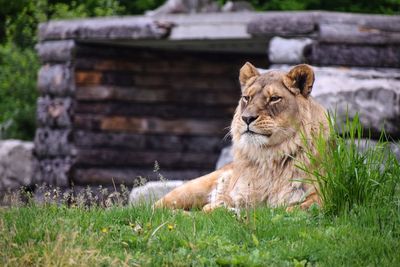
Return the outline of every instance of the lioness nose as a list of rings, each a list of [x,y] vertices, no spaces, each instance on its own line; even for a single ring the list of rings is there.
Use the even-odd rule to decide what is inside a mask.
[[[249,125],[259,117],[257,116],[242,116],[242,120],[248,125]]]

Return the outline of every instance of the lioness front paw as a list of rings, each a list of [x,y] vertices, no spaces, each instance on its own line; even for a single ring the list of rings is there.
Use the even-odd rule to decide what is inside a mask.
[[[204,206],[203,205],[202,211],[206,212],[207,213],[211,212],[216,209],[218,208],[225,207],[226,207],[225,203],[223,202],[220,202],[216,203],[209,203]]]

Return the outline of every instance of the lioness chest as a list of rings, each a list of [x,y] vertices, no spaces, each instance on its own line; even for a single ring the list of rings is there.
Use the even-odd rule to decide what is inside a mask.
[[[300,203],[306,196],[307,189],[299,180],[301,173],[291,166],[271,166],[267,167],[247,166],[238,165],[231,173],[228,180],[226,176],[222,179],[219,179],[217,186],[224,199],[228,199],[231,203],[226,203],[227,205],[237,207],[245,207],[263,204],[274,207],[282,205],[290,205]],[[291,161],[285,164],[293,164]]]

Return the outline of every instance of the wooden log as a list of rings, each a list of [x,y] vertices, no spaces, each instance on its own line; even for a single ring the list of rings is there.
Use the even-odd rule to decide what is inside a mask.
[[[48,128],[37,128],[34,141],[35,147],[35,153],[39,159],[40,158],[62,156],[71,156],[75,155],[75,151],[74,146],[72,142],[72,135],[71,130],[56,130]]]
[[[144,134],[165,134],[198,135],[223,135],[226,131],[223,130],[229,126],[230,122],[226,120],[201,120],[187,119],[165,120],[157,118],[130,117],[116,116],[108,116],[104,117],[96,116],[86,116],[77,114],[74,119],[74,125],[77,129],[100,130],[111,132],[117,132],[121,131],[126,132]]]
[[[144,89],[133,87],[100,86],[99,86],[92,86],[88,87],[78,87],[76,94],[76,99],[83,101],[97,101],[114,100],[126,102],[145,103],[162,103],[191,104],[216,105],[236,105],[239,98],[239,88],[235,94],[232,88],[231,93],[217,90],[209,91],[197,91],[173,89],[172,90],[158,89]]]
[[[228,126],[230,125],[230,120],[205,120],[185,119],[165,120],[157,118],[130,117],[116,116],[99,116],[76,114],[74,117],[74,126],[76,129],[91,130],[100,130],[108,132],[125,132],[141,134],[166,134],[189,135],[213,135],[222,136],[226,134]]]
[[[74,160],[70,157],[63,157],[65,158],[42,159],[36,162],[33,181],[38,185],[42,185],[44,183],[50,185],[61,187],[66,187],[70,185],[70,177],[73,164]]]
[[[400,32],[400,17],[395,15],[388,15],[366,14],[343,13],[333,12],[316,12],[316,18],[319,24],[319,25],[326,24],[338,24],[357,25],[363,28],[370,29],[376,29],[381,31],[390,32]]]
[[[104,45],[105,44],[87,43],[79,43],[76,49],[76,59],[87,59],[91,60],[96,58],[105,59],[129,61],[136,61],[153,60],[159,58],[161,54],[165,54],[163,52],[151,49],[139,47],[135,47],[119,46],[110,44]]]
[[[162,168],[171,168],[182,169],[186,168],[201,169],[212,169],[217,161],[219,154],[217,153],[205,153],[196,152],[198,153],[188,152],[184,153],[180,152],[141,151],[114,149],[91,149],[77,148],[77,153],[76,162],[77,166],[135,166],[151,168],[157,160]]]
[[[58,96],[67,96],[71,95],[75,92],[75,88],[73,74],[71,68],[68,64],[55,64],[53,65],[47,64],[42,66],[39,72],[38,79],[38,88],[41,94],[46,94]]]
[[[95,84],[93,85],[101,84],[102,78],[102,73],[100,72],[94,71],[90,70],[92,71],[76,71],[75,74],[75,80],[77,85],[90,85]]]
[[[247,32],[253,36],[262,37],[287,36],[314,36],[320,25],[324,24],[328,25],[341,24],[356,25],[368,29],[375,29],[390,32],[400,32],[400,20],[399,16],[378,15],[346,13],[319,11],[303,11],[290,12],[269,12],[261,13],[251,20],[247,27]]]
[[[129,71],[138,73],[142,73],[144,70],[144,64],[140,60],[136,61],[129,60],[125,59],[115,58],[96,58],[80,57],[75,60],[74,65],[75,63],[75,69],[81,71]]]
[[[101,120],[102,116],[96,115],[80,114],[76,114],[74,117],[73,122],[73,126],[75,129],[94,130],[101,130],[100,123],[101,125]]]
[[[199,74],[192,76],[185,74],[170,74],[166,73],[157,75],[149,73],[140,74],[126,71],[112,71],[104,72],[89,70],[77,70],[75,73],[76,84],[81,87],[97,86],[102,85],[110,85],[124,87],[130,87],[134,86],[142,88],[158,88],[191,89],[196,89],[209,90],[213,89],[224,90],[239,90],[239,85],[237,81],[236,74],[232,75],[215,75]]]
[[[299,36],[310,35],[315,32],[316,28],[315,14],[311,12],[270,12],[263,14],[261,14],[252,20],[247,26],[247,32],[253,36],[258,37],[288,36]]]
[[[133,104],[128,102],[115,101],[111,102],[107,101],[98,102],[86,101],[78,101],[74,109],[76,114],[84,114],[111,115],[134,116],[145,116],[156,117],[166,119],[189,118],[217,118],[229,120],[231,119],[234,113],[236,105],[209,105],[205,106],[204,104],[182,103],[177,104],[171,103],[137,103]],[[237,98],[239,99],[239,93]]]
[[[70,98],[51,98],[48,96],[43,97],[39,97],[37,104],[37,119],[38,125],[43,127],[45,126],[49,127],[62,128],[70,127],[72,125],[71,120],[73,109],[73,100]]]
[[[137,186],[144,179],[147,181],[155,181],[160,180],[159,174],[166,179],[171,180],[187,180],[199,177],[213,171],[211,170],[199,170],[189,169],[177,170],[161,169],[159,173],[155,172],[150,168],[145,169],[141,168],[76,168],[72,175],[72,181],[77,185],[103,185],[124,184],[130,186],[135,185]]]
[[[150,60],[142,59],[134,59],[104,58],[105,59],[96,57],[95,58],[81,57],[76,59],[74,64],[77,70],[90,71],[131,71],[137,73],[166,74],[189,74],[193,75],[198,74],[229,75],[236,75],[241,64],[234,62],[209,62],[204,60],[200,61],[198,58],[183,57],[173,60],[169,59],[163,60],[163,55],[160,55],[160,58]]]
[[[161,65],[160,69],[165,69],[166,72],[174,72],[173,67],[192,69],[196,69],[198,66],[206,71],[206,73],[214,73],[213,68],[217,72],[220,66],[231,66],[233,73],[237,73],[241,66],[245,63],[244,59],[253,63],[259,67],[268,67],[268,61],[266,57],[261,57],[257,54],[247,53],[224,53],[185,51],[159,50],[137,47],[127,47],[108,45],[100,45],[79,43],[76,49],[76,68],[88,69],[93,70],[93,64],[87,65],[91,62],[96,63],[97,60],[128,61],[146,65],[144,70],[148,70],[146,63],[151,64],[150,69],[157,70],[157,66]],[[170,69],[165,66],[163,62],[168,62],[168,64],[172,64]],[[212,66],[211,71],[206,66]],[[83,68],[81,64],[83,62]]]
[[[68,39],[91,40],[105,40],[150,39],[159,39],[165,37],[169,32],[172,25],[158,22],[148,17],[126,17],[104,18],[85,20],[84,23],[80,20],[64,21],[52,21],[39,24],[39,40],[57,40]]]
[[[39,57],[42,62],[68,62],[74,59],[74,51],[76,46],[75,41],[71,40],[64,40],[60,41],[52,41],[42,42],[36,45],[36,49],[38,53]]]
[[[351,45],[335,44],[320,44],[314,43],[305,49],[305,57],[309,63],[317,65],[339,65],[350,66],[373,67],[385,67],[400,68],[400,47],[396,45],[378,46]]]
[[[322,43],[352,44],[367,45],[387,45],[400,44],[400,27],[398,32],[394,32],[381,30],[376,28],[363,26],[355,24],[337,24],[320,24],[319,28],[319,32],[318,41]]]
[[[125,149],[133,149],[136,151],[156,151],[179,152],[206,152],[219,153],[219,151],[229,143],[216,136],[187,136],[165,135],[160,135],[148,134],[144,135],[136,134],[114,133],[102,133],[86,131],[75,131],[73,135],[74,143],[78,148],[102,148]]]

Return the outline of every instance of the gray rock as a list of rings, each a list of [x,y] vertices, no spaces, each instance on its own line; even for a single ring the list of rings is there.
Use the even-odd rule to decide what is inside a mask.
[[[130,204],[135,205],[146,203],[153,203],[159,199],[172,190],[184,183],[184,181],[178,180],[172,181],[159,181],[149,182],[142,186],[137,187],[132,190],[130,194],[129,199]]]
[[[358,147],[359,151],[364,151],[369,148],[372,148],[377,145],[377,141],[373,140],[365,139],[361,139],[359,143],[358,141]],[[400,160],[400,143],[396,142],[391,142],[387,144],[390,149],[396,157],[399,162]]]
[[[304,54],[304,50],[306,46],[312,43],[312,40],[308,38],[293,38],[289,39],[278,37],[273,37],[270,42],[268,51],[269,59],[270,63],[287,64],[297,64],[305,62]]]
[[[19,189],[22,186],[28,186],[32,184],[33,166],[33,157],[32,152],[34,146],[32,142],[26,142],[18,140],[6,140],[4,141],[0,141],[0,191],[3,191]]]
[[[346,113],[351,119],[357,112],[360,116],[360,120],[362,124],[366,129],[370,129],[374,137],[378,137],[383,127],[385,128],[387,134],[394,138],[400,138],[400,72],[396,69],[347,68],[321,67],[313,67],[315,74],[315,81],[312,93],[316,100],[320,103],[332,113],[336,113],[338,123],[344,122],[346,118]],[[280,69],[289,70],[291,66],[277,65],[272,65],[271,69]]]
[[[231,163],[233,160],[232,147],[230,146],[228,146],[222,149],[216,165],[216,169],[218,169],[229,163]]]

